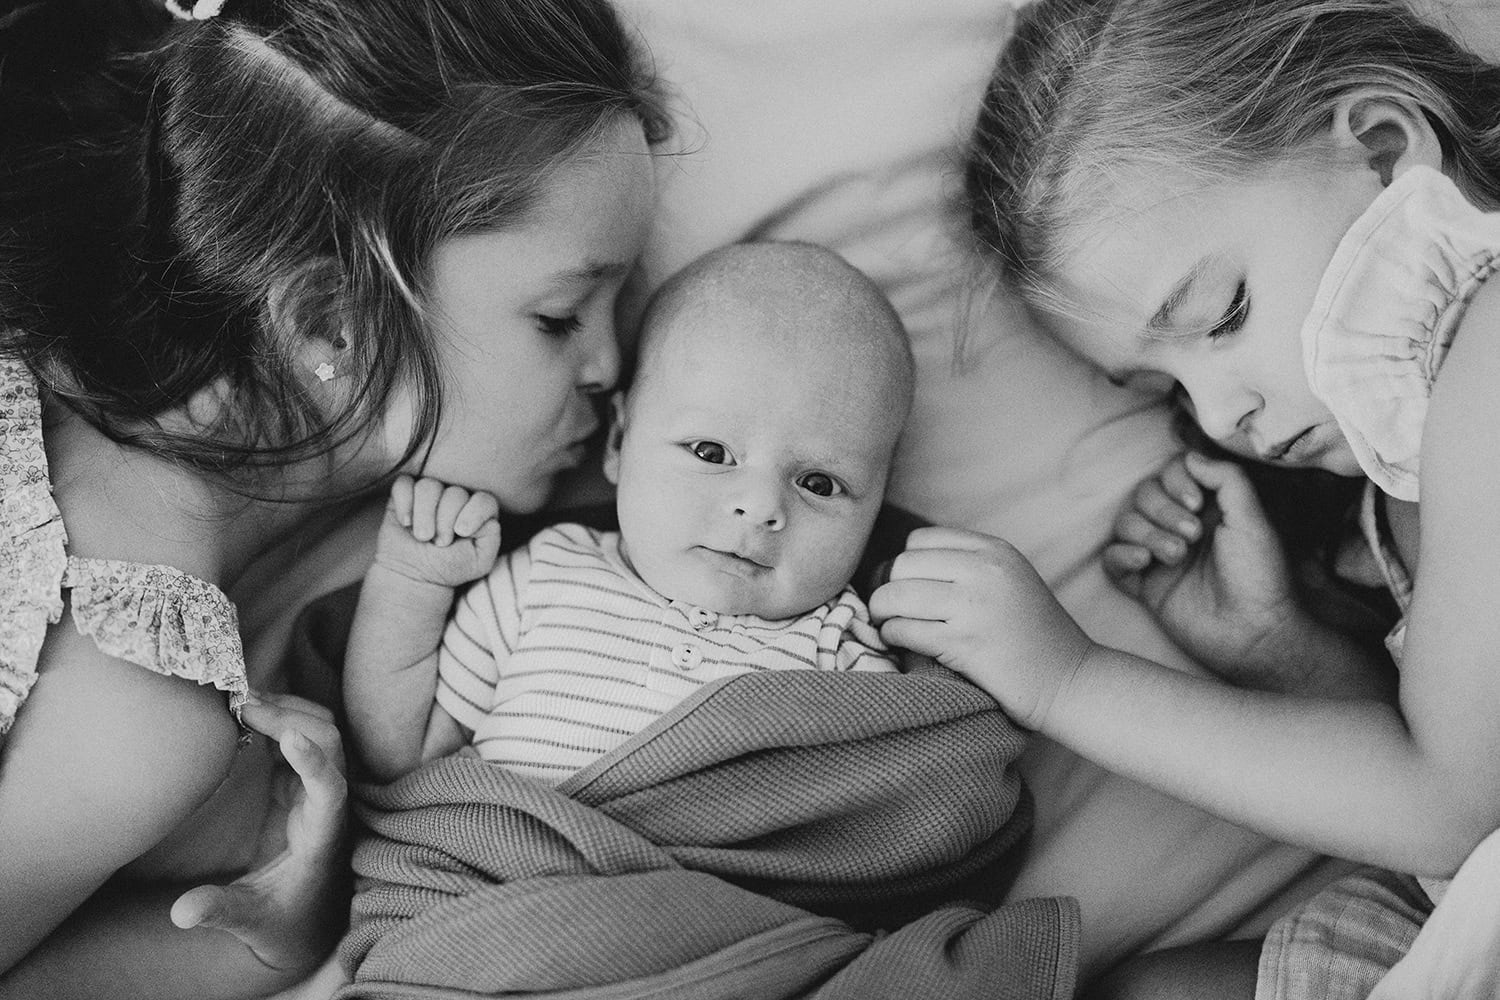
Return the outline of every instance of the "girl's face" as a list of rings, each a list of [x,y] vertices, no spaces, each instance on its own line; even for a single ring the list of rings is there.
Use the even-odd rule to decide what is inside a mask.
[[[1114,204],[1130,207],[1070,232],[1080,247],[1054,281],[1069,309],[1045,312],[1045,321],[1079,354],[1103,368],[1116,381],[1165,392],[1179,385],[1185,403],[1205,432],[1231,452],[1284,466],[1319,467],[1345,476],[1362,474],[1330,412],[1311,392],[1304,369],[1300,331],[1328,262],[1344,233],[1382,189],[1379,174],[1360,158],[1330,155],[1316,165],[1288,163],[1269,166],[1242,180],[1203,185],[1163,172],[1121,181]]]
[[[422,474],[494,494],[503,508],[517,513],[536,510],[548,499],[559,473],[581,463],[587,440],[600,425],[594,398],[614,385],[621,365],[614,321],[614,302],[643,244],[654,201],[653,168],[641,125],[626,117],[557,173],[524,225],[452,238],[439,246],[432,261],[431,305],[444,386],[442,419],[425,462],[417,458]],[[388,423],[391,447],[404,447],[411,419],[396,415]]]

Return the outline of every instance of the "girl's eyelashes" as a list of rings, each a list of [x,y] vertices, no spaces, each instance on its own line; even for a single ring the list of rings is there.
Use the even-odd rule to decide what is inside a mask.
[[[811,472],[800,476],[797,481],[799,487],[816,496],[823,498],[830,498],[847,492],[844,486],[837,480],[825,473],[817,472]]]
[[[583,325],[580,317],[575,314],[560,316],[554,316],[543,314],[536,314],[535,318],[540,331],[548,336],[565,337],[577,331]]]
[[[1225,313],[1217,323],[1209,331],[1207,335],[1211,341],[1236,333],[1243,327],[1248,317],[1249,305],[1248,293],[1245,281],[1243,279],[1238,282],[1235,292]]]
[[[686,447],[695,457],[704,462],[717,465],[733,464],[732,459],[727,450],[723,445],[716,442],[703,440],[688,442]]]

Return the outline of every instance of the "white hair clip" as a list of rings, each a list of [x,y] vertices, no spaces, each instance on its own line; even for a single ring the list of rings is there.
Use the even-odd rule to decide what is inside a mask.
[[[168,12],[180,20],[193,21],[201,21],[211,19],[219,15],[223,8],[226,0],[196,0],[190,9],[184,6],[177,0],[165,0],[165,6]]]
[[[334,379],[336,375],[335,367],[330,362],[323,362],[314,368],[313,372],[320,382],[326,383]]]

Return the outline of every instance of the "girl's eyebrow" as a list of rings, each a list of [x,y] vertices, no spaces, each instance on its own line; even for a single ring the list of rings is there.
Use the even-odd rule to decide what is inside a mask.
[[[1147,323],[1144,333],[1148,339],[1153,339],[1159,335],[1170,331],[1173,326],[1173,315],[1176,310],[1190,295],[1196,283],[1208,269],[1210,262],[1209,258],[1200,258],[1170,290],[1160,306]]]
[[[627,274],[633,266],[634,261],[613,261],[600,263],[590,262],[579,268],[559,272],[553,277],[554,284],[563,285],[619,278]]]

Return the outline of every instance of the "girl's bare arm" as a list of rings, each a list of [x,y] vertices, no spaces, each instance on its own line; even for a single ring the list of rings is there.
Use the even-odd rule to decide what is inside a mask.
[[[0,938],[0,984],[23,981],[32,955],[42,962],[65,920],[85,906],[116,870],[141,856],[179,826],[210,797],[229,772],[240,734],[220,692],[109,658],[66,620],[50,631],[41,658],[41,675],[5,743],[0,764]],[[59,978],[49,978],[49,991],[67,995],[69,973],[87,974],[83,955],[97,948],[109,949],[116,934],[134,937],[130,927],[136,920],[166,924],[167,908],[146,905],[140,913],[114,912],[127,923],[96,919],[65,935],[77,962],[47,964]],[[138,957],[165,969],[173,963],[172,953],[143,948]],[[160,938],[170,948],[186,944],[182,934]]]

